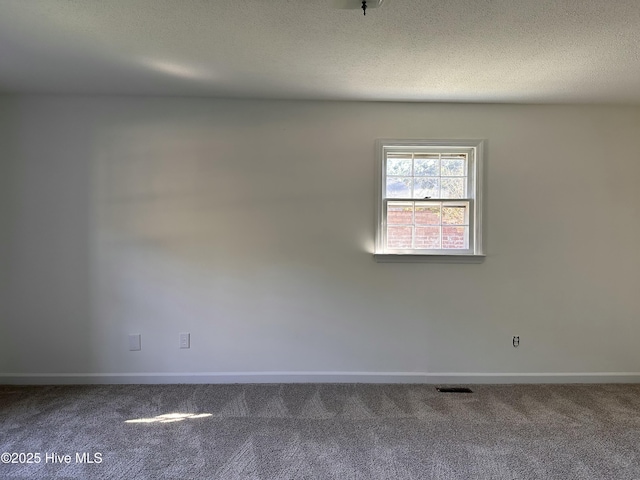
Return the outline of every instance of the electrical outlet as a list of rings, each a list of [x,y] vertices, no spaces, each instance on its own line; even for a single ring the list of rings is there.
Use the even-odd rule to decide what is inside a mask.
[[[518,336],[513,336],[512,343],[514,348],[517,348],[519,346],[520,342],[520,337]]]
[[[139,334],[132,334],[128,336],[129,344],[129,350],[132,351],[137,351],[141,350],[141,335]]]
[[[186,349],[190,348],[190,333],[180,333],[179,336],[179,343],[180,349]]]

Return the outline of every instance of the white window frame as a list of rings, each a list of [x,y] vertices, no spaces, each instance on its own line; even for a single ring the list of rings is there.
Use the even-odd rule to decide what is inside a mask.
[[[374,256],[377,262],[432,262],[455,263],[478,263],[484,261],[483,238],[483,188],[484,166],[484,140],[433,140],[379,139],[376,142],[376,151],[378,156],[377,167],[376,198],[377,202],[376,217],[376,234]],[[468,198],[459,201],[469,202],[469,249],[390,249],[385,247],[387,227],[386,214],[386,201],[405,200],[386,197],[386,170],[387,153],[400,151],[419,153],[444,153],[448,151],[468,154],[467,186]],[[446,199],[449,204],[459,199]],[[444,199],[428,199],[436,202]],[[405,199],[418,201],[421,199]]]

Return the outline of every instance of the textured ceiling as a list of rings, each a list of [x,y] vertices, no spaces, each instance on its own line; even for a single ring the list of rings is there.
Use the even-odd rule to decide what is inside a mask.
[[[542,103],[640,103],[640,0],[386,0],[382,7],[366,11],[335,9],[331,0],[0,0],[0,93],[130,94],[270,98]]]

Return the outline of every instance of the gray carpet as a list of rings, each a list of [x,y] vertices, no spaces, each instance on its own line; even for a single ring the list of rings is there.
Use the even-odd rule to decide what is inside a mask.
[[[472,386],[473,394],[444,394],[429,385],[196,385],[0,387],[0,453],[40,453],[41,463],[0,465],[0,478],[53,479],[318,479],[640,479],[640,385],[500,386]],[[70,463],[58,463],[63,455],[71,455]]]

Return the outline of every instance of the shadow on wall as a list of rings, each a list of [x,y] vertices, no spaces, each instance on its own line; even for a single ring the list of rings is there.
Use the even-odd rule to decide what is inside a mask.
[[[9,361],[11,357],[14,343],[10,341],[11,337],[8,330],[9,322],[9,311],[10,265],[9,261],[10,255],[10,234],[8,226],[10,225],[10,204],[12,183],[11,178],[11,161],[15,155],[13,144],[10,140],[17,134],[15,124],[10,121],[11,115],[16,113],[4,99],[0,99],[0,152],[3,152],[0,156],[0,372],[10,371]]]

